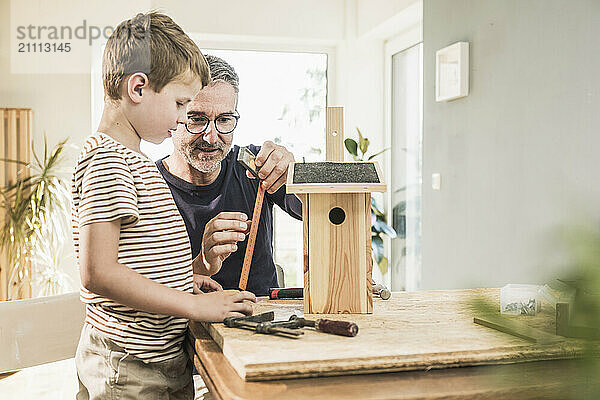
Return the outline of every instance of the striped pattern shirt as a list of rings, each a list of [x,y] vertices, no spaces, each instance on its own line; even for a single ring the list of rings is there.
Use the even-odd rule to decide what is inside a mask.
[[[79,228],[88,224],[121,220],[121,226],[118,247],[118,262],[148,278],[172,288],[187,292],[193,292],[193,275],[190,243],[183,220],[175,204],[169,189],[154,163],[144,156],[129,149],[105,134],[97,133],[88,137],[78,159],[72,183],[73,206],[72,215],[75,252],[79,257]],[[171,359],[180,353],[188,320],[145,312],[128,307],[89,291],[82,286],[80,290],[80,298],[86,305],[86,321],[128,352],[145,362],[157,362]]]

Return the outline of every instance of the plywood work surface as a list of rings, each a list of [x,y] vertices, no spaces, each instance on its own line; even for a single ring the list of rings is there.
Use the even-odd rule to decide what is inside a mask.
[[[305,328],[305,334],[299,339],[290,339],[226,327],[222,324],[205,324],[204,326],[221,349],[225,357],[241,378],[250,381],[338,375],[368,374],[381,372],[436,369],[449,367],[514,363],[528,361],[575,358],[581,355],[583,341],[575,339],[562,339],[550,345],[539,345],[473,323],[473,317],[479,314],[472,303],[480,297],[496,305],[499,301],[499,289],[474,289],[470,290],[446,291],[396,292],[389,301],[374,299],[373,314],[333,315],[328,318],[357,322],[360,334],[353,338],[324,334]],[[255,314],[275,309],[302,310],[302,300],[272,300],[261,299],[255,309]],[[548,309],[534,317],[514,317],[551,334],[554,330],[554,316]],[[306,315],[314,319],[322,316]]]

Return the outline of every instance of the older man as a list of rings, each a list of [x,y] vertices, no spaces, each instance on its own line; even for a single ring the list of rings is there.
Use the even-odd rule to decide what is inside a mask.
[[[247,242],[245,238],[251,223],[248,219],[252,214],[259,182],[251,177],[237,161],[239,146],[232,146],[233,135],[239,118],[237,103],[239,79],[233,68],[222,59],[208,55],[207,59],[213,82],[201,90],[188,107],[188,122],[172,133],[174,153],[156,163],[169,185],[176,203],[184,219],[191,242],[193,258],[202,251],[206,268],[194,273],[211,276],[226,289],[238,287]],[[294,218],[301,219],[301,203],[295,195],[286,195],[285,187],[288,165],[295,160],[293,155],[283,147],[267,141],[260,147],[252,145],[248,148],[257,155],[256,161],[262,185],[267,189],[257,235],[252,265],[246,289],[258,295],[267,295],[269,287],[277,287],[276,271],[273,259],[273,204],[277,205]]]

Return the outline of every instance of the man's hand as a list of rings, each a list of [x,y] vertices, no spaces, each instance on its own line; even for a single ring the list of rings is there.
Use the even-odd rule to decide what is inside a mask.
[[[250,222],[246,214],[238,212],[221,212],[207,223],[202,240],[200,256],[204,261],[204,269],[195,269],[194,273],[199,273],[203,275],[215,275],[220,269],[224,260],[231,254],[237,250],[237,242],[245,240],[246,233],[249,232]]]
[[[294,162],[294,157],[292,153],[287,150],[284,146],[277,145],[270,141],[265,141],[255,159],[255,163],[259,169],[258,171],[259,177],[263,180],[262,184],[269,194],[274,193],[286,183],[288,168],[290,163]],[[252,177],[248,172],[247,176]]]
[[[193,277],[194,285],[193,289],[195,294],[207,293],[212,292],[219,291],[223,290],[222,286],[217,282],[209,277],[204,275],[194,274]]]

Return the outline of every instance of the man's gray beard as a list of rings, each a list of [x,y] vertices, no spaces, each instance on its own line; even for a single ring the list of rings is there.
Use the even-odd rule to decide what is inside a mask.
[[[216,159],[211,158],[206,160],[202,160],[203,157],[198,157],[193,155],[194,150],[203,148],[198,146],[190,146],[185,154],[188,162],[192,167],[200,172],[205,173],[210,173],[216,170],[220,166],[221,162],[226,156],[229,152],[232,146],[231,145],[227,146],[214,146],[221,152],[221,156]]]

